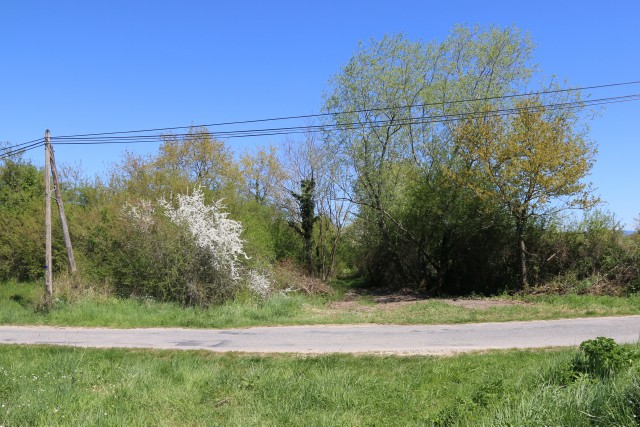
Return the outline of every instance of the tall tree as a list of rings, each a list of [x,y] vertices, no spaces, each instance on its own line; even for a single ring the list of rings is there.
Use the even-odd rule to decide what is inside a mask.
[[[245,152],[240,161],[240,170],[244,180],[245,188],[249,195],[261,204],[281,202],[283,183],[287,179],[287,175],[280,160],[277,155],[277,149],[272,146],[267,149],[259,148],[254,152]]]
[[[320,139],[316,133],[308,132],[303,140],[288,140],[284,152],[288,179],[285,185],[291,198],[286,209],[290,214],[290,223],[303,239],[304,245],[304,258],[310,272],[317,274],[325,281],[333,275],[339,245],[342,239],[345,226],[349,222],[351,214],[351,204],[344,196],[346,171],[324,140]]]
[[[231,152],[224,142],[217,139],[204,127],[191,127],[185,135],[165,135],[158,154],[154,161],[154,167],[161,172],[183,177],[191,183],[195,183],[210,191],[218,191],[227,186],[233,186],[241,180],[239,171]]]
[[[317,219],[315,206],[316,204],[316,193],[315,191],[316,183],[312,174],[311,177],[300,181],[300,188],[299,192],[291,191],[291,195],[296,201],[300,220],[297,222],[291,221],[290,224],[298,234],[302,237],[304,244],[304,260],[309,273],[313,273],[313,232],[314,224]]]
[[[531,64],[532,43],[516,28],[478,28],[456,27],[444,42],[412,42],[399,35],[360,45],[356,53],[333,79],[324,107],[329,114],[331,152],[338,157],[352,178],[347,196],[358,206],[359,214],[369,225],[369,231],[378,235],[382,253],[380,259],[388,266],[394,263],[401,275],[416,276],[415,271],[424,278],[438,270],[445,272],[436,264],[444,264],[438,244],[424,244],[435,237],[425,234],[430,229],[406,221],[405,212],[417,181],[438,192],[438,197],[443,200],[451,198],[440,191],[441,170],[453,157],[453,123],[450,118],[478,108],[478,98],[497,97],[514,93],[526,84],[535,69]],[[442,217],[443,224],[452,224],[460,221],[450,221],[446,213]],[[408,258],[407,251],[420,252]]]
[[[583,181],[591,169],[596,150],[592,143],[573,125],[572,114],[566,111],[559,113],[545,109],[537,97],[516,102],[517,114],[509,118],[489,113],[462,123],[455,133],[457,153],[469,167],[457,175],[481,197],[495,199],[504,205],[514,220],[517,239],[517,262],[520,273],[521,286],[526,287],[528,283],[525,232],[530,219],[567,209],[578,208],[583,209],[593,206],[598,200],[593,197],[591,185]]]

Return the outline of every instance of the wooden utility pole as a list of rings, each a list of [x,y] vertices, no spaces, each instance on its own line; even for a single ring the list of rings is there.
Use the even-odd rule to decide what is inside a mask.
[[[56,167],[53,147],[49,143],[49,151],[51,167],[55,192],[56,200],[58,208],[68,257],[69,266],[72,274],[76,273],[76,264],[68,228],[59,182]]]
[[[45,133],[45,175],[44,179],[45,189],[45,298],[47,303],[51,302],[53,290],[52,279],[52,246],[51,203],[51,183],[50,178],[51,172],[50,157],[50,131],[47,129]]]

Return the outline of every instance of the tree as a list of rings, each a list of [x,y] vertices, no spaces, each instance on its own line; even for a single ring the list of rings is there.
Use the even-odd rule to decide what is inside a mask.
[[[326,145],[322,145],[323,160],[319,175],[316,179],[318,220],[315,229],[315,254],[318,272],[322,280],[327,280],[333,276],[338,258],[338,250],[344,239],[345,228],[350,224],[353,218],[352,203],[345,195],[345,190],[348,186],[348,171],[340,161],[340,159],[330,155],[326,150]]]
[[[406,215],[411,210],[416,183],[438,194],[421,194],[428,199],[455,200],[454,194],[444,194],[440,182],[443,170],[455,157],[452,147],[454,126],[449,117],[476,110],[481,103],[475,99],[513,94],[525,85],[535,69],[531,64],[532,43],[516,28],[477,28],[456,27],[445,41],[428,43],[412,42],[399,35],[360,45],[356,53],[334,78],[324,106],[330,127],[327,137],[332,155],[340,159],[340,164],[352,179],[344,195],[358,207],[358,215],[365,221],[367,242],[377,246],[378,257],[369,257],[371,266],[390,272],[387,277],[400,283],[408,281],[429,287],[434,275],[440,283],[449,263],[442,255],[451,252],[443,249],[450,242],[446,232],[439,237],[428,234],[432,230],[442,230],[465,222],[460,217],[453,220],[452,215],[469,211],[452,203],[449,211],[431,216],[441,208],[424,204],[420,215]],[[428,228],[411,219],[417,217],[432,222]]]
[[[303,257],[310,273],[318,274],[322,280],[327,280],[333,275],[338,249],[343,236],[343,231],[351,216],[351,203],[345,199],[343,192],[345,185],[345,170],[328,145],[314,133],[308,132],[302,141],[288,140],[284,151],[286,160],[285,164],[288,178],[284,183],[288,193],[291,197],[284,209],[289,212],[290,224],[303,240]]]
[[[577,208],[584,209],[594,205],[598,201],[592,195],[592,187],[583,181],[593,165],[593,159],[596,151],[591,142],[574,126],[573,115],[566,111],[559,113],[545,109],[538,98],[534,97],[516,103],[517,114],[509,118],[489,113],[491,107],[486,107],[487,115],[464,121],[455,133],[457,155],[469,166],[463,173],[456,174],[482,198],[494,198],[504,205],[514,220],[517,239],[517,262],[520,273],[521,286],[526,287],[528,283],[527,272],[527,250],[525,242],[525,231],[530,219],[567,209]]]
[[[171,134],[163,135],[163,142],[156,154],[143,156],[125,151],[122,162],[111,170],[110,187],[117,192],[124,192],[140,197],[152,199],[176,193],[186,193],[196,187],[202,187],[206,195],[214,194],[218,197],[228,196],[232,198],[237,194],[236,185],[242,181],[239,169],[233,158],[233,154],[224,142],[216,139],[203,127],[192,127],[184,134],[175,135]]]
[[[43,216],[38,213],[43,212],[44,174],[33,165],[22,160],[18,155],[11,159],[0,159],[0,281],[12,278],[20,280],[34,280],[42,276],[42,262],[43,258],[42,241],[44,231]]]
[[[205,127],[191,127],[185,135],[165,135],[157,157],[153,160],[153,166],[156,171],[171,176],[176,176],[188,180],[189,184],[201,186],[206,190],[220,192],[223,188],[233,186],[240,181],[240,174],[231,152],[224,142],[213,137]]]
[[[246,190],[258,203],[262,204],[280,202],[283,183],[286,180],[287,176],[280,161],[277,156],[277,151],[275,147],[268,147],[268,149],[260,148],[253,153],[245,152],[240,161],[240,170],[244,179]]]
[[[311,178],[300,180],[300,192],[291,191],[291,195],[295,200],[297,204],[300,221],[289,223],[302,238],[304,243],[304,260],[309,273],[313,273],[313,232],[314,224],[317,219],[315,212],[316,198],[315,190],[316,184],[312,173]]]

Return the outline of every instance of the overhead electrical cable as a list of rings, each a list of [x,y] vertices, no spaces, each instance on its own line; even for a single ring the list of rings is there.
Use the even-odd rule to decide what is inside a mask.
[[[51,141],[59,145],[116,144],[134,144],[166,141],[167,137],[181,138],[188,137],[190,133],[173,133],[163,135],[156,132],[190,129],[200,127],[206,128],[268,122],[331,116],[335,118],[351,114],[375,113],[381,111],[409,110],[430,107],[444,107],[449,105],[553,94],[640,84],[640,80],[588,86],[523,93],[490,97],[466,99],[409,105],[370,108],[348,111],[247,120],[214,123],[201,125],[184,126],[72,135],[52,136]],[[206,132],[211,136],[222,139],[287,135],[322,132],[334,129],[346,130],[361,127],[364,123],[358,122],[313,125],[231,130],[215,130]],[[476,111],[428,116],[415,116],[394,120],[394,124],[400,125],[417,124],[444,123],[472,118],[478,115],[505,115],[514,114],[518,109],[507,108],[490,111]],[[550,110],[565,109],[579,109],[593,106],[640,100],[640,93],[620,96],[542,105],[538,107]],[[18,153],[31,150],[44,143],[42,137],[34,140],[0,149],[0,158],[6,158]],[[378,119],[365,123],[369,127],[388,126],[391,121]]]
[[[21,154],[26,152],[43,146],[43,142],[42,141],[38,141],[26,146],[20,148],[7,151],[1,150],[0,151],[0,159],[6,159],[12,157],[16,155]]]
[[[634,81],[622,82],[588,86],[523,93],[488,97],[436,102],[401,106],[385,107],[326,113],[289,116],[238,121],[222,122],[189,126],[182,126],[158,128],[134,130],[70,135],[59,136],[58,138],[67,137],[87,137],[107,135],[117,135],[137,133],[159,132],[193,128],[194,127],[214,127],[276,121],[323,117],[339,115],[353,114],[394,109],[418,108],[448,104],[454,104],[472,102],[485,101],[542,95],[598,89],[640,84],[640,81]]]
[[[237,130],[227,131],[214,131],[208,133],[213,136],[224,138],[240,137],[247,134],[253,136],[259,135],[265,133],[283,133],[303,131],[326,130],[334,128],[344,129],[353,126],[361,126],[362,122],[355,122],[351,123],[344,123],[271,128]],[[462,119],[479,114],[512,114],[520,110],[516,108],[503,109],[486,111],[447,114],[432,116],[422,116],[403,118],[391,120],[374,120],[368,123],[384,124],[394,122],[399,125],[418,120],[435,123],[452,118]],[[69,141],[89,141],[112,142],[119,142],[155,140],[163,136],[154,134],[152,135],[124,136],[80,137],[53,137],[52,140],[59,141],[59,144]],[[585,102],[580,101],[567,103],[546,104],[539,107],[549,109],[582,107]],[[588,101],[588,105],[594,105],[605,101],[610,102],[616,100],[620,100],[624,97],[617,97],[613,98],[604,98]],[[181,134],[170,134],[169,137],[174,137],[189,136],[188,132]],[[640,97],[640,93],[636,95],[629,95],[635,97]]]
[[[41,137],[34,140],[21,143],[7,146],[3,147],[0,147],[0,152],[4,151],[13,150],[23,146],[30,145],[37,142],[39,143],[43,143],[45,139]]]
[[[221,139],[284,135],[321,132],[336,129],[346,130],[360,128],[364,125],[368,127],[379,127],[393,125],[397,126],[439,123],[445,123],[479,117],[512,115],[523,109],[542,109],[549,110],[572,109],[581,109],[590,106],[636,101],[640,100],[640,93],[628,95],[588,100],[549,104],[542,104],[538,106],[505,108],[501,109],[465,112],[427,116],[415,116],[389,120],[375,120],[365,123],[357,122],[285,127],[208,132],[211,136]],[[111,134],[99,136],[63,136],[50,138],[58,145],[125,144],[132,144],[164,141],[165,137],[157,134],[147,135],[115,135]],[[188,137],[189,133],[168,135],[173,138]]]

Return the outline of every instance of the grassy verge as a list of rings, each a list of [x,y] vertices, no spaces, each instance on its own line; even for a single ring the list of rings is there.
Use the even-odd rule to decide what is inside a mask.
[[[222,355],[198,352],[81,349],[48,347],[0,346],[0,425],[7,425],[289,425],[454,425],[589,425],[595,422],[605,425],[632,425],[635,415],[639,415],[637,373],[633,368],[613,379],[605,381],[580,381],[568,386],[556,385],[548,379],[575,354],[575,350],[549,351],[511,351],[464,355],[447,358],[421,357],[363,357],[336,355],[318,357]]]
[[[147,300],[121,299],[105,296],[91,296],[71,302],[59,301],[47,312],[35,310],[42,289],[34,284],[0,283],[0,324],[24,324],[119,327],[180,327],[213,328],[247,327],[261,325],[341,324],[352,323],[417,324],[460,323],[547,319],[640,314],[640,296],[621,297],[577,295],[529,297],[508,300],[490,299],[484,300],[487,304],[479,308],[460,306],[438,299],[398,304],[386,304],[376,303],[370,298],[362,298],[348,302],[340,301],[341,293],[331,297],[294,295],[274,297],[266,301],[237,301],[205,309],[185,308],[178,305]]]

